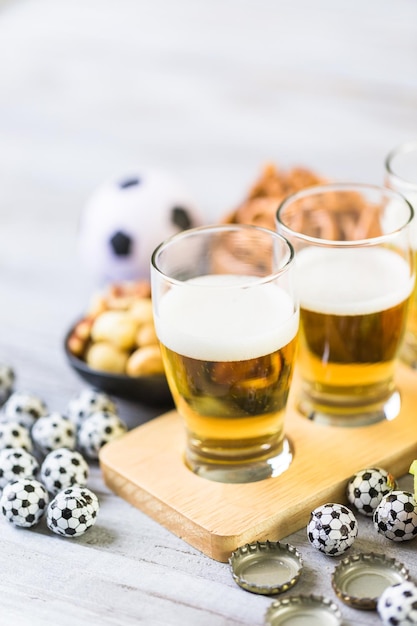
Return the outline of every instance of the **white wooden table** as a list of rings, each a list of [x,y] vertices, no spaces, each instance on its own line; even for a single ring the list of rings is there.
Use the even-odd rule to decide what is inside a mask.
[[[417,4],[412,0],[347,0],[337,3],[327,0],[194,1],[84,0],[0,0],[0,361],[12,364],[18,376],[16,386],[42,395],[51,409],[62,410],[83,385],[66,363],[62,347],[64,332],[85,306],[93,287],[76,254],[78,220],[91,191],[110,175],[124,173],[136,167],[158,166],[174,173],[187,184],[208,221],[218,219],[241,200],[267,160],[286,167],[302,164],[332,178],[381,183],[384,156],[392,146],[417,136]],[[51,535],[43,525],[29,531],[15,528],[0,519],[0,578],[1,624],[17,626],[48,624],[214,626],[261,625],[271,599],[247,593],[234,584],[228,566],[207,558],[104,487],[98,467],[93,465],[89,486],[99,494],[102,509],[96,526],[78,540],[67,540]],[[293,593],[318,593],[336,599],[329,580],[336,563],[311,549],[303,529],[288,538],[304,556],[305,572]],[[355,551],[382,551],[403,561],[417,581],[416,544],[394,544],[375,534],[370,521],[362,518]],[[118,400],[121,415],[132,428],[157,415],[157,410]],[[340,603],[345,626],[379,624],[377,613],[352,610]],[[401,485],[411,489],[411,477],[405,477]]]

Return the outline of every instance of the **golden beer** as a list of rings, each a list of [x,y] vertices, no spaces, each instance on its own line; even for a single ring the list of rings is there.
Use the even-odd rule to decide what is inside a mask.
[[[282,451],[284,436],[284,415],[292,374],[298,324],[298,312],[291,298],[283,289],[273,284],[254,285],[254,277],[217,275],[193,279],[177,288],[173,286],[161,299],[155,319],[168,381],[177,409],[185,421],[187,432],[186,462],[194,468],[200,464],[224,467],[230,464],[243,464],[270,458]],[[248,288],[236,289],[236,281],[246,284]]]
[[[417,369],[417,280],[411,297],[406,327],[405,336],[400,355],[403,360],[409,365],[415,369]],[[413,249],[414,262],[414,266],[417,267],[417,250]],[[417,240],[413,243],[417,246]]]
[[[185,420],[187,426],[191,451],[200,456],[208,455],[212,460],[217,458],[220,462],[249,460],[268,456],[281,451],[284,433],[284,414],[291,380],[296,341],[294,337],[289,343],[273,353],[242,361],[205,361],[180,355],[162,345],[162,350],[167,377],[178,410]]]
[[[327,405],[343,414],[354,416],[366,413],[367,408],[393,393],[394,385],[394,367],[405,329],[410,296],[413,286],[408,263],[401,255],[389,248],[365,248],[339,249],[307,248],[300,251],[298,258],[298,284],[300,292],[300,339],[299,366],[303,382],[303,397],[300,402],[303,412],[321,410]]]

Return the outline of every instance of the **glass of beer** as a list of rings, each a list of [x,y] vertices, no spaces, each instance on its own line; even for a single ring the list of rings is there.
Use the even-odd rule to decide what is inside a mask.
[[[152,296],[155,326],[161,347],[166,374],[178,413],[184,419],[186,435],[185,463],[194,473],[211,480],[230,483],[247,483],[276,476],[288,468],[292,459],[291,446],[284,434],[284,418],[292,374],[299,322],[299,310],[293,283],[294,252],[290,243],[274,231],[247,225],[231,224],[209,226],[187,230],[163,242],[153,253],[151,265]]]
[[[393,150],[387,155],[385,162],[385,182],[388,187],[399,192],[406,197],[412,206],[415,212],[417,211],[417,141],[402,144]],[[410,304],[409,312],[403,345],[399,356],[412,368],[417,369],[417,287],[416,285]],[[413,220],[411,228],[411,243],[413,251],[415,264],[417,261],[417,220]]]
[[[300,412],[309,419],[324,424],[342,426],[360,426],[394,418],[400,413],[401,399],[395,380],[395,366],[405,329],[410,298],[414,284],[414,266],[410,242],[410,228],[414,210],[404,197],[392,190],[377,186],[357,184],[328,184],[309,188],[288,196],[277,210],[277,230],[294,245],[296,260],[296,281],[300,302],[299,352],[297,361],[300,383],[296,402]]]

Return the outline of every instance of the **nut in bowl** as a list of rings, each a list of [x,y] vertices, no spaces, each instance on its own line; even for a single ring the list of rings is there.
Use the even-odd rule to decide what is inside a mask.
[[[67,334],[65,340],[65,351],[71,365],[84,380],[93,386],[120,397],[158,406],[172,406],[172,399],[165,375],[159,347],[154,328],[149,283],[146,281],[111,284],[105,291],[94,296],[84,316],[74,324]]]

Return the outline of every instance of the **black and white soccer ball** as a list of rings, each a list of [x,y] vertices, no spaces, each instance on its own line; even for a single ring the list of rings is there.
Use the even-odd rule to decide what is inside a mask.
[[[31,432],[32,439],[36,447],[42,454],[46,455],[50,452],[57,449],[62,448],[74,449],[76,446],[76,425],[65,416],[58,412],[53,412],[38,419],[33,426]]]
[[[377,604],[377,610],[384,626],[411,626],[417,624],[417,587],[412,581],[405,581],[386,588],[379,597]]]
[[[40,472],[40,478],[50,494],[56,494],[60,491],[74,485],[85,486],[89,476],[89,467],[87,462],[84,458],[78,451],[65,448],[60,448],[47,454],[41,465]]]
[[[6,448],[22,448],[31,453],[33,449],[31,434],[27,428],[16,421],[0,422],[0,450]]]
[[[98,459],[100,449],[106,444],[119,438],[127,432],[127,425],[116,415],[110,412],[104,411],[98,411],[82,422],[78,432],[78,444],[83,453],[91,459]]]
[[[20,527],[28,528],[36,525],[45,514],[49,500],[49,496],[44,486],[38,480],[27,478],[22,478],[7,484],[3,490],[0,500],[0,506],[2,513],[7,520],[13,524]]]
[[[396,487],[396,483],[394,477],[384,469],[376,467],[370,467],[362,470],[353,475],[348,482],[346,492],[348,500],[361,514],[371,517],[384,496]]]
[[[78,497],[84,500],[91,515],[94,519],[98,514],[100,506],[98,497],[92,490],[84,486],[79,485],[75,485],[63,491],[64,495],[70,495]]]
[[[36,458],[29,452],[22,448],[5,448],[0,451],[0,491],[9,483],[21,478],[35,478],[39,469],[39,464]]]
[[[202,221],[188,192],[180,181],[168,173],[156,170],[141,170],[110,180],[101,185],[92,195],[83,211],[79,234],[79,243],[80,255],[84,264],[100,282],[131,280],[142,278],[149,279],[150,259],[153,251],[160,242],[172,235],[195,226],[201,225]]]
[[[38,396],[32,393],[21,391],[15,391],[10,396],[4,405],[3,410],[3,414],[1,417],[1,421],[8,421],[10,420],[17,421],[24,426],[30,429],[38,418],[47,414],[47,407],[45,402]]]
[[[15,382],[15,373],[12,367],[4,364],[0,364],[0,406],[2,406],[10,396],[13,391]]]
[[[90,489],[74,486],[58,493],[53,499],[48,506],[46,520],[47,525],[50,530],[55,533],[65,537],[79,537],[95,524],[99,508],[98,500],[96,495]]]
[[[312,546],[329,556],[339,556],[348,550],[353,543],[358,533],[358,524],[354,515],[350,509],[343,505],[335,503],[327,503],[313,510],[307,528],[307,536]]]
[[[83,390],[70,400],[68,404],[66,414],[78,429],[82,422],[94,413],[98,411],[104,411],[113,413],[117,415],[118,411],[115,403],[106,393],[87,388]]]
[[[412,493],[399,490],[394,490],[384,496],[374,513],[373,520],[374,525],[377,531],[389,539],[396,542],[408,541],[414,539],[417,535],[417,503]]]

